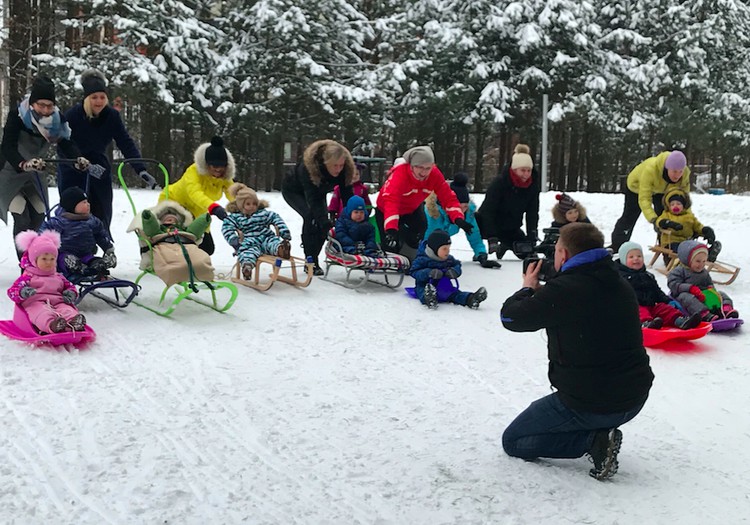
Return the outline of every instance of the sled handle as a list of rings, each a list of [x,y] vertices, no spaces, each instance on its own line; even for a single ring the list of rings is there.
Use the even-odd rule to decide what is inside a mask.
[[[141,158],[130,158],[126,159],[122,159],[119,164],[117,170],[117,175],[120,182],[121,186],[125,192],[130,204],[134,216],[137,216],[137,211],[134,202],[125,182],[122,171],[126,163],[143,163],[154,164],[161,170],[164,175],[165,183],[164,188],[165,196],[168,200],[168,195],[169,175],[166,167],[159,161],[155,159]]]

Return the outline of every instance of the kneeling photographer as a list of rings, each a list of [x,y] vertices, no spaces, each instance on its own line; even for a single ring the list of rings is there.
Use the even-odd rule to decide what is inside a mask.
[[[530,262],[523,276],[523,288],[506,300],[500,313],[504,328],[518,332],[531,332],[546,328],[549,364],[548,377],[555,392],[534,402],[511,423],[503,434],[503,447],[507,454],[526,459],[541,457],[574,458],[589,454],[594,464],[589,475],[601,480],[610,478],[618,469],[617,455],[622,441],[622,433],[617,427],[637,416],[646,401],[653,379],[648,357],[643,346],[636,296],[631,287],[620,276],[604,244],[603,234],[593,224],[573,223],[562,227],[554,251],[554,269],[558,272],[544,285],[540,284],[543,260]]]

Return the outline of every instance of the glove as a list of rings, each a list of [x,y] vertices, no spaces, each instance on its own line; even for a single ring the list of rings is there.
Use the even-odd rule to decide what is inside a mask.
[[[219,219],[223,221],[227,218],[227,213],[225,209],[220,205],[214,203],[209,209],[210,214],[215,216]]]
[[[396,253],[401,249],[401,243],[398,230],[390,229],[385,232],[384,248],[388,251]]]
[[[229,244],[233,249],[236,253],[239,249],[240,243],[239,238],[235,238],[231,241],[229,241]]]
[[[653,229],[656,233],[660,235],[662,233],[661,230],[657,224],[657,218],[655,218],[649,221],[652,225]]]
[[[713,244],[716,240],[714,231],[711,227],[706,226],[702,230],[701,234],[706,240],[709,244]]]
[[[683,225],[678,222],[669,220],[668,219],[664,219],[658,223],[661,229],[670,229],[676,231],[680,231],[683,229]]]
[[[530,230],[527,235],[527,239],[532,242],[536,243],[540,241],[537,230]]]
[[[76,292],[70,289],[67,289],[62,292],[63,300],[66,304],[72,304],[75,302],[76,296]]]
[[[444,276],[450,279],[455,279],[459,276],[455,269],[451,268],[449,268],[444,272]]]
[[[442,278],[444,274],[442,270],[435,268],[430,271],[429,275],[430,279],[433,279],[438,280]]]
[[[90,162],[87,158],[83,157],[78,157],[75,162],[74,166],[76,170],[81,171],[86,171],[89,167],[91,163]]]
[[[140,177],[144,182],[150,189],[156,189],[158,186],[155,178],[151,174],[144,170],[139,173]]]
[[[486,268],[500,268],[501,264],[496,261],[489,261],[487,253],[481,253],[473,257],[473,261],[479,262],[481,267]]]
[[[109,248],[111,249],[106,250],[102,258],[107,268],[115,268],[117,263],[117,259],[114,252],[114,248]]]
[[[36,171],[41,171],[46,168],[46,164],[43,159],[39,158],[34,158],[23,162],[22,162],[20,166],[22,170],[27,172]]]
[[[337,212],[331,210],[331,211],[328,212],[329,220],[333,222],[336,221],[338,215]]]
[[[473,226],[464,219],[463,218],[459,218],[454,221],[454,225],[455,224],[465,231],[466,234],[471,234],[473,231]]]
[[[365,250],[365,243],[363,242],[357,242],[355,248],[355,252],[358,254],[364,254]]]
[[[326,235],[333,226],[333,222],[329,219],[324,217],[323,219],[314,220],[314,224],[316,225],[319,230]]]
[[[20,291],[20,296],[22,299],[26,299],[30,297],[35,294],[36,294],[36,290],[32,287],[27,285],[23,287],[22,287]]]
[[[699,300],[702,302],[706,301],[705,300],[705,296],[699,287],[692,285],[689,290],[689,292]]]

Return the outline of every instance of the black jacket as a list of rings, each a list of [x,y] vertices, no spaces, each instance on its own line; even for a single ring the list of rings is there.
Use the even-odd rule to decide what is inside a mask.
[[[323,163],[318,163],[311,172],[304,162],[300,162],[285,177],[282,184],[282,193],[303,195],[310,210],[312,219],[321,222],[327,220],[328,213],[327,208],[327,194],[332,191],[338,185],[342,203],[346,204],[348,198],[352,195],[351,176],[347,171],[338,177],[331,177]]]
[[[509,330],[520,332],[532,332],[543,328],[547,330],[549,364],[548,377],[566,406],[574,410],[598,413],[612,413],[630,410],[646,400],[654,377],[649,364],[649,358],[644,349],[636,299],[633,289],[621,278],[608,255],[602,254],[600,259],[564,270],[537,291],[526,288],[517,292],[504,303],[501,312],[502,324]]]
[[[632,287],[636,294],[638,304],[642,306],[653,306],[657,303],[668,303],[672,300],[659,286],[653,274],[647,271],[645,266],[639,270],[632,270],[618,261],[617,267],[620,274]]]
[[[510,178],[510,166],[506,165],[500,174],[490,183],[483,202],[477,213],[477,218],[483,238],[500,237],[499,232],[519,229],[522,225],[524,213],[526,216],[527,233],[538,230],[539,209],[540,177],[536,169],[532,169],[532,182],[528,188],[520,188],[513,185]]]

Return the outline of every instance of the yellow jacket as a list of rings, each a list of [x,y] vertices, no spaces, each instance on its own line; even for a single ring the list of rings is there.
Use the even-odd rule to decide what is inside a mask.
[[[669,189],[678,188],[687,193],[690,191],[690,170],[686,165],[681,178],[677,183],[668,183],[663,176],[665,162],[671,151],[665,151],[656,156],[648,158],[635,167],[629,174],[627,178],[627,186],[630,191],[638,194],[638,203],[646,219],[651,223],[657,216],[653,208],[652,196],[656,194],[665,194]]]

